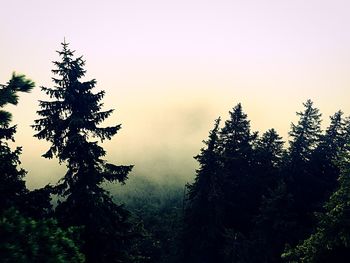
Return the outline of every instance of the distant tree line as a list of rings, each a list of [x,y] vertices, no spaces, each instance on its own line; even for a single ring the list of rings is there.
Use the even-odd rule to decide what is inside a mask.
[[[297,113],[299,120],[291,125],[289,146],[285,148],[282,139],[273,128],[260,136],[251,130],[249,121],[240,104],[236,105],[230,112],[230,117],[220,129],[220,118],[215,121],[214,127],[200,154],[195,157],[200,165],[193,183],[189,185],[184,219],[183,238],[183,261],[189,262],[346,262],[350,259],[350,186],[349,182],[350,170],[349,156],[350,144],[350,118],[344,118],[341,111],[336,112],[330,119],[330,124],[325,132],[321,133],[321,115],[310,99],[304,105],[304,110]]]
[[[194,182],[185,186],[185,196],[182,189],[166,189],[161,191],[147,181],[141,181],[138,186],[141,191],[134,196],[126,198],[115,193],[111,194],[104,185],[118,183],[124,185],[133,166],[112,164],[103,159],[107,152],[98,143],[112,138],[121,129],[121,124],[105,127],[100,125],[112,114],[113,110],[103,110],[104,91],[94,92],[96,80],[83,81],[85,62],[82,57],[77,57],[65,41],[59,54],[61,60],[53,62],[53,87],[40,87],[49,100],[39,102],[38,118],[32,126],[36,132],[35,137],[50,142],[49,148],[42,156],[46,158],[55,158],[68,169],[57,184],[30,191],[26,188],[24,178],[26,171],[20,167],[21,147],[11,149],[9,142],[15,142],[16,125],[11,125],[11,113],[3,108],[8,104],[17,105],[20,92],[30,92],[36,84],[22,75],[14,74],[6,84],[0,86],[0,257],[2,262],[114,262],[119,263],[168,262],[211,263],[344,262],[348,262],[350,255],[350,120],[340,110],[330,117],[330,124],[325,131],[321,131],[321,115],[311,100],[305,101],[303,110],[297,113],[299,119],[297,123],[292,123],[287,147],[275,129],[271,129],[260,135],[250,129],[250,122],[239,103],[230,111],[229,119],[222,124],[221,117],[216,120],[204,147],[195,158],[199,163]],[[52,197],[58,203],[53,205]]]

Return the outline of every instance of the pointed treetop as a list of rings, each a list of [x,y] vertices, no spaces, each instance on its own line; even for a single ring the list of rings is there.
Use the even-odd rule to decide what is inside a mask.
[[[312,152],[317,146],[318,143],[321,136],[321,126],[320,128],[321,120],[321,115],[318,109],[313,106],[313,102],[309,99],[304,104],[304,111],[297,112],[298,117],[299,115],[299,120],[297,124],[291,123],[291,130],[288,135],[291,137],[289,150],[292,160],[300,160],[305,161],[309,160],[309,158]]]

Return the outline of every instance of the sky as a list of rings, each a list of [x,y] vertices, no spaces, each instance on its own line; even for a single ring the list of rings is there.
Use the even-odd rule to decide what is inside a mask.
[[[350,17],[348,13],[350,2],[345,0],[173,0],[57,0],[0,0],[1,7],[0,26],[0,83],[7,82],[13,71],[25,74],[36,82],[36,88],[29,94],[21,95],[19,105],[6,107],[13,113],[13,123],[19,125],[15,144],[23,146],[22,165],[28,172],[26,179],[28,188],[40,187],[48,183],[55,183],[65,171],[64,166],[59,166],[56,160],[47,160],[41,157],[48,147],[47,143],[33,138],[34,132],[30,126],[37,117],[38,99],[48,99],[40,90],[40,86],[52,87],[51,77],[52,61],[59,59],[56,52],[65,38],[77,55],[83,55],[86,61],[87,79],[95,78],[97,82],[96,90],[106,90],[105,109],[114,108],[115,112],[105,124],[122,123],[122,129],[112,140],[103,144],[108,152],[106,159],[117,164],[135,164],[133,176],[148,176],[163,180],[183,182],[193,179],[196,162],[192,157],[198,153],[217,117],[228,118],[228,112],[240,101],[251,122],[252,129],[262,133],[273,126],[287,140],[291,121],[296,122],[295,112],[302,109],[302,103],[311,98],[323,114],[324,126],[328,124],[329,115],[340,109],[350,115]]]

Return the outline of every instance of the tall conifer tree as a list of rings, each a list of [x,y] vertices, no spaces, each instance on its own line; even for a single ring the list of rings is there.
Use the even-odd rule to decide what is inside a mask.
[[[314,203],[312,192],[316,186],[316,179],[312,173],[310,161],[315,151],[318,146],[321,135],[320,122],[321,115],[318,109],[314,107],[312,101],[308,100],[304,105],[304,111],[297,112],[299,119],[297,123],[291,125],[289,148],[282,156],[282,160],[278,174],[281,175],[276,187],[269,193],[264,196],[260,212],[256,219],[257,235],[257,247],[260,251],[261,258],[261,262],[281,262],[280,256],[284,248],[286,243],[294,244],[307,235],[311,229],[313,221]]]
[[[222,262],[221,247],[223,240],[223,210],[222,173],[222,167],[221,156],[218,147],[218,135],[220,118],[216,120],[214,128],[209,135],[209,139],[205,141],[206,147],[201,149],[201,153],[195,157],[200,166],[196,173],[195,182],[188,186],[188,197],[185,210],[184,241],[184,254],[186,262],[197,263]]]
[[[289,158],[291,167],[294,171],[300,169],[302,165],[309,161],[314,149],[316,148],[318,143],[321,136],[321,130],[320,126],[321,120],[321,115],[318,109],[313,106],[313,102],[310,100],[308,100],[303,104],[305,109],[301,112],[297,112],[297,116],[300,116],[297,124],[291,123],[291,130],[288,135],[291,137],[289,151]]]
[[[37,113],[42,117],[35,121],[34,129],[38,132],[35,136],[39,139],[45,139],[51,143],[50,149],[42,156],[46,158],[57,157],[60,162],[67,164],[67,172],[56,188],[57,193],[64,198],[57,206],[56,213],[61,223],[66,226],[84,226],[83,236],[84,243],[83,252],[85,253],[87,262],[133,262],[137,257],[133,252],[133,227],[129,220],[129,212],[121,206],[115,204],[107,191],[100,185],[104,182],[117,182],[124,183],[128,174],[132,169],[132,165],[122,166],[109,163],[102,159],[106,153],[104,149],[98,145],[98,140],[102,141],[111,139],[121,127],[120,125],[105,127],[99,125],[112,114],[113,110],[102,111],[102,101],[105,91],[93,92],[97,80],[81,81],[86,72],[84,68],[85,62],[82,57],[76,57],[65,41],[61,51],[57,51],[62,60],[53,62],[56,68],[52,71],[55,76],[52,80],[55,84],[53,88],[41,87],[42,91],[50,97],[50,101],[40,101],[41,110]]]
[[[254,176],[252,172],[253,156],[253,144],[257,137],[257,133],[252,133],[250,127],[250,122],[244,112],[240,103],[229,112],[230,117],[226,122],[220,133],[220,146],[223,158],[224,190],[226,209],[225,224],[227,228],[232,228],[236,231],[243,232],[248,231],[250,226],[253,211],[255,192],[254,185]]]
[[[304,111],[296,113],[300,117],[297,124],[292,123],[291,130],[289,134],[291,138],[288,157],[283,173],[285,175],[288,191],[293,197],[294,203],[294,211],[296,215],[295,219],[298,226],[297,228],[293,230],[294,233],[299,232],[299,238],[303,238],[305,234],[307,234],[313,222],[313,213],[315,210],[315,204],[319,201],[315,199],[314,192],[318,180],[313,173],[311,167],[311,161],[312,156],[319,144],[321,136],[321,130],[320,126],[321,120],[321,115],[318,109],[314,107],[312,100],[307,100],[304,104]],[[298,240],[289,240],[293,243]]]

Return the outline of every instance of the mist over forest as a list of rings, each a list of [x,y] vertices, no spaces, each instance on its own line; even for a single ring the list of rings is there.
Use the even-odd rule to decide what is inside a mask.
[[[237,103],[229,110],[227,119],[217,118],[194,158],[197,167],[190,173],[191,163],[181,150],[181,146],[191,142],[198,134],[194,133],[186,139],[175,140],[175,144],[164,144],[156,137],[151,139],[150,149],[154,144],[155,152],[142,148],[138,153],[150,164],[135,170],[135,164],[112,163],[106,149],[112,146],[103,144],[117,134],[123,125],[110,123],[106,126],[100,125],[113,114],[114,109],[105,109],[102,101],[106,93],[103,89],[95,91],[96,79],[86,80],[85,60],[71,49],[65,40],[57,52],[61,60],[53,62],[53,87],[39,87],[49,100],[40,99],[36,118],[31,126],[36,139],[46,141],[46,148],[41,157],[60,164],[51,170],[61,176],[54,182],[31,189],[26,186],[27,174],[21,163],[22,147],[16,144],[17,125],[12,124],[12,114],[6,106],[19,104],[19,93],[30,93],[36,84],[24,75],[13,73],[9,81],[0,85],[0,233],[0,255],[4,262],[135,262],[186,262],[190,263],[235,262],[346,262],[350,256],[349,239],[350,179],[350,116],[339,110],[329,117],[329,124],[322,126],[322,114],[310,98],[302,103],[303,109],[296,112],[297,120],[291,123],[287,143],[273,127],[263,132],[254,131],[241,103]],[[166,129],[180,131],[179,138],[195,129],[201,120],[191,113],[186,118],[193,124],[179,129],[167,122]]]
[[[63,0],[57,1],[35,0],[1,1],[0,33],[0,262],[10,263],[350,263],[350,15],[350,2],[343,0],[298,0],[288,1],[264,0],[166,0]]]

